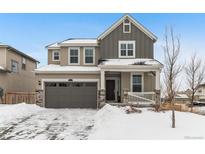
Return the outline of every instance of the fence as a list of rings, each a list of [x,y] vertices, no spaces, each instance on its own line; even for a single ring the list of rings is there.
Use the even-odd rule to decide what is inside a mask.
[[[29,104],[35,104],[37,99],[37,96],[35,92],[28,92],[30,93],[26,92],[7,92],[5,95],[4,99],[4,103],[7,104],[15,104],[25,102]]]

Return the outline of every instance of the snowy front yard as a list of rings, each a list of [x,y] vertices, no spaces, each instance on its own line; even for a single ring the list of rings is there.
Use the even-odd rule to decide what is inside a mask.
[[[60,139],[58,140],[65,139],[86,139],[94,123],[93,118],[94,114],[98,111],[89,109],[49,109],[41,108],[35,105],[21,104],[16,105],[5,105],[4,108],[1,104],[0,111],[0,139]]]
[[[41,108],[35,105],[21,104],[16,105],[0,105],[0,139],[205,139],[205,116],[188,113],[176,112],[176,129],[171,129],[171,111],[157,113],[143,108],[142,113],[126,114],[124,108],[119,108],[107,105],[98,111],[89,109],[49,109]]]

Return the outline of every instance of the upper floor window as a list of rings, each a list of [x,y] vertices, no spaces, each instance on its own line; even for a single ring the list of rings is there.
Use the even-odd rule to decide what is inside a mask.
[[[22,58],[22,69],[25,70],[26,70],[26,59],[24,58]]]
[[[81,49],[77,48],[69,48],[69,63],[72,64],[79,64],[79,58],[80,54],[79,56],[79,50]]]
[[[90,47],[85,47],[84,50],[84,64],[94,64],[94,60],[95,58],[94,59],[95,55],[94,48]]]
[[[129,20],[127,19],[125,19],[123,23],[123,33],[131,33],[131,24]]]
[[[14,60],[11,60],[11,72],[18,73],[18,62]]]
[[[135,56],[135,41],[119,41],[119,58],[134,58]]]
[[[55,61],[59,61],[60,59],[60,51],[53,51],[52,54],[52,60]]]

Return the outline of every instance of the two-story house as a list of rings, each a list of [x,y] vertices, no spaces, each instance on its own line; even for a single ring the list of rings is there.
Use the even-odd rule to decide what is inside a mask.
[[[48,65],[36,69],[37,89],[43,91],[44,100],[43,103],[45,107],[60,108],[66,107],[81,108],[97,108],[100,102],[124,102],[128,93],[138,93],[160,91],[160,73],[163,66],[161,63],[154,59],[154,43],[158,40],[156,36],[129,15],[126,14],[120,19],[105,31],[96,39],[68,39],[64,41],[55,43],[47,46],[48,52]]]
[[[35,92],[35,75],[34,70],[35,68],[36,70],[38,61],[31,57],[16,49],[11,46],[1,43],[0,44],[0,88],[3,88],[5,94],[8,92]]]

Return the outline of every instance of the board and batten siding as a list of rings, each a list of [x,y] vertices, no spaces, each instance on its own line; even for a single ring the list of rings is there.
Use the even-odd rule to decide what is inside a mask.
[[[135,58],[153,58],[153,44],[154,44],[153,40],[149,37],[143,32],[138,28],[131,23],[131,33],[123,33],[123,24],[121,24],[109,34],[104,38],[101,40],[100,41],[100,52],[101,56],[99,56],[103,59],[115,59],[119,58],[118,51],[118,41],[121,40],[134,40],[135,42],[135,51],[136,55]]]

